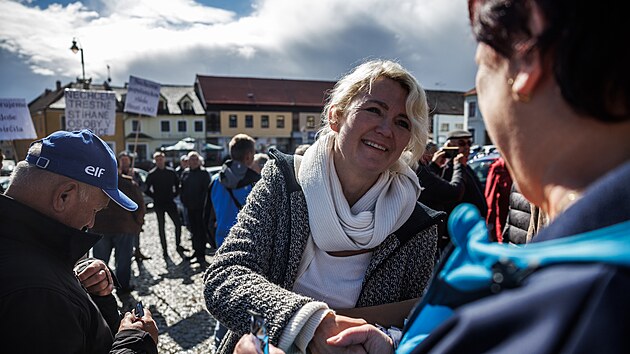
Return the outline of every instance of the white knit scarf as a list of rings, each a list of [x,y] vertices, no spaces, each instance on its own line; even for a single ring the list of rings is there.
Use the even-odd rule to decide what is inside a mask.
[[[328,252],[372,249],[381,244],[389,234],[401,227],[412,213],[420,193],[420,187],[417,176],[408,165],[398,161],[389,169],[381,174],[377,181],[351,208],[343,194],[341,185],[334,166],[333,150],[336,134],[332,132],[319,138],[303,156],[298,173],[298,178],[307,202],[312,240],[319,249]],[[307,267],[312,257],[304,256],[300,269]]]

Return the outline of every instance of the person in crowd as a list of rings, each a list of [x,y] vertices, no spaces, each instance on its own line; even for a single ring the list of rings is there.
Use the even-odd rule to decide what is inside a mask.
[[[262,169],[266,163],[269,159],[268,155],[264,153],[256,153],[254,156],[253,162],[250,166],[250,168],[259,174],[261,174]]]
[[[186,209],[183,205],[181,201],[181,195],[177,195],[175,198],[175,202],[177,206],[181,221],[182,226],[188,227],[189,223],[188,222],[188,218]],[[181,176],[184,171],[188,168],[188,156],[189,155],[185,154],[180,157],[180,164],[175,170],[181,183]]]
[[[535,236],[549,221],[544,211],[537,206],[529,202],[521,193],[515,183],[513,183],[509,194],[508,211],[504,229],[502,235],[503,242],[514,244],[524,244],[532,242]]]
[[[428,282],[433,269],[437,238],[437,222],[442,215],[417,203],[420,187],[416,174],[404,160],[403,151],[410,151],[414,162],[423,153],[428,129],[428,112],[425,93],[412,75],[399,64],[388,60],[374,60],[363,63],[337,82],[328,99],[322,117],[325,125],[319,133],[319,137],[303,156],[283,154],[275,150],[268,151],[271,157],[228,236],[213,258],[204,276],[206,304],[210,314],[230,329],[218,350],[222,353],[231,353],[240,336],[249,331],[249,309],[259,313],[268,321],[269,341],[283,350],[321,352],[327,347],[325,340],[345,328],[370,322],[388,326],[395,324],[401,327],[405,316]]]
[[[123,174],[132,177],[134,182],[141,192],[144,192],[144,184],[141,179],[139,175],[134,171],[133,167],[133,154],[127,151],[123,151],[118,154],[119,168]],[[134,243],[133,245],[134,249],[133,256],[137,262],[140,262],[153,258],[142,253],[140,246],[140,238],[138,233],[138,237],[134,239]]]
[[[295,155],[299,155],[302,156],[311,145],[312,144],[302,144],[298,146],[297,146],[294,152]]]
[[[489,168],[488,175],[486,182],[485,191],[486,203],[488,207],[486,222],[490,231],[492,240],[501,243],[503,242],[503,233],[508,215],[509,209],[510,193],[513,182],[509,171],[503,158],[499,157]]]
[[[136,210],[137,205],[118,189],[118,175],[115,155],[107,144],[88,130],[71,132],[59,131],[31,144],[26,159],[17,164],[5,195],[0,195],[0,272],[0,323],[3,352],[56,353],[157,353],[158,330],[149,310],[140,319],[128,312],[121,318],[113,294],[113,277],[101,260],[86,259],[73,270],[75,265],[99,239],[99,235],[83,231],[93,226],[96,213],[105,208],[110,200],[128,211]]]
[[[449,205],[455,204],[462,200],[465,188],[464,186],[463,169],[466,163],[466,159],[463,154],[459,153],[453,160],[453,172],[450,180],[445,180],[441,177],[433,172],[442,168],[446,162],[445,151],[437,149],[437,145],[432,142],[428,142],[425,148],[425,151],[420,160],[419,165],[416,171],[422,190],[418,201],[433,209],[443,211],[447,211]],[[450,241],[445,222],[440,222],[438,229],[438,248],[436,256],[438,260]]]
[[[181,245],[181,220],[174,199],[179,193],[179,179],[176,172],[171,168],[166,166],[165,156],[163,152],[158,151],[153,154],[153,158],[156,165],[147,175],[146,184],[146,194],[154,199],[154,209],[158,223],[158,230],[164,258],[168,258],[168,250],[165,229],[165,213],[169,216],[174,225],[175,230],[176,252],[183,252],[187,250]]]
[[[472,135],[469,131],[463,130],[456,130],[448,133],[445,147],[457,147],[462,157],[452,159],[448,159],[446,163],[436,172],[444,179],[450,181],[454,172],[455,159],[458,159],[462,167],[462,173],[464,184],[464,192],[463,197],[458,201],[447,204],[447,211],[448,215],[459,203],[468,203],[472,204],[478,208],[481,214],[485,217],[487,214],[487,207],[484,192],[484,188],[472,169],[467,164],[470,153],[470,148],[472,144]]]
[[[188,160],[189,166],[182,174],[180,188],[181,198],[183,205],[187,211],[189,226],[192,236],[192,241],[194,253],[189,258],[191,262],[199,263],[203,266],[207,264],[205,257],[206,246],[208,239],[206,235],[207,225],[204,221],[204,205],[206,198],[208,186],[210,182],[210,175],[202,166],[202,160],[199,154],[195,150],[188,153]]]
[[[205,224],[214,227],[214,233],[215,239],[211,241],[215,249],[221,246],[230,229],[236,221],[237,215],[242,208],[255,183],[260,179],[260,174],[249,167],[253,164],[255,152],[255,140],[246,134],[236,134],[229,143],[229,148],[231,159],[224,163],[220,172],[214,175],[208,188],[205,216],[209,221]]]
[[[104,261],[108,265],[112,250],[115,250],[115,273],[120,285],[119,293],[129,293],[134,287],[130,284],[131,274],[131,262],[134,240],[139,237],[143,227],[146,210],[142,193],[139,188],[133,181],[131,177],[123,174],[120,166],[118,169],[118,184],[119,188],[123,193],[131,198],[139,207],[134,211],[129,211],[117,204],[110,205],[96,214],[94,225],[91,227],[90,231],[95,233],[102,234],[103,238],[94,245],[93,250],[93,256]]]
[[[0,153],[0,167],[2,167],[5,156],[4,155],[1,151]],[[0,194],[4,193],[4,189],[2,185],[0,185]]]
[[[607,261],[575,262],[558,263],[530,270],[520,285],[459,305],[453,314],[414,347],[414,353],[478,353],[482,352],[505,353],[521,352],[542,353],[626,353],[630,351],[630,341],[625,324],[630,313],[630,304],[625,296],[630,292],[629,244],[630,226],[630,92],[629,50],[615,42],[601,39],[612,32],[621,40],[630,38],[630,28],[625,23],[625,5],[621,2],[595,2],[583,0],[468,0],[473,33],[479,42],[476,55],[478,67],[476,82],[479,103],[489,135],[499,148],[514,180],[525,197],[543,210],[550,220],[549,224],[540,230],[529,247],[554,249],[556,254],[579,253],[582,257],[595,256],[598,244],[615,250]],[[392,341],[372,325],[349,329],[327,343],[338,346],[362,344],[369,353],[393,353]],[[561,242],[563,247],[552,247]]]
[[[189,166],[188,161],[188,156],[189,155],[185,154],[180,157],[180,163],[178,167],[175,170],[175,171],[180,179],[182,174]]]

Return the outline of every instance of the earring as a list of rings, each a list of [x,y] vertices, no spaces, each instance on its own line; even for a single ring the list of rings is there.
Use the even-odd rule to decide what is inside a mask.
[[[518,101],[523,103],[527,103],[530,102],[531,98],[532,97],[528,94],[524,94],[516,92],[513,89],[513,92],[516,96]],[[512,78],[508,78],[507,80],[507,84],[511,86],[514,84],[514,79]]]

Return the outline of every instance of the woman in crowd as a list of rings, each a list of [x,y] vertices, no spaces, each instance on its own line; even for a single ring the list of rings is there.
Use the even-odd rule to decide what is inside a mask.
[[[476,84],[480,107],[490,136],[500,150],[514,179],[525,197],[538,206],[550,217],[550,222],[527,247],[538,250],[553,249],[556,256],[573,252],[583,257],[594,256],[598,245],[613,245],[614,251],[602,253],[612,258],[582,263],[561,263],[540,268],[527,276],[519,286],[459,306],[448,320],[434,330],[413,352],[460,353],[492,352],[497,353],[630,353],[630,340],[626,327],[630,306],[626,296],[630,291],[630,182],[630,52],[624,44],[630,39],[623,2],[596,2],[581,0],[469,0],[470,16],[474,34],[479,42],[476,57],[478,68]],[[376,329],[367,325],[348,330],[328,343],[340,346],[362,342],[369,353],[392,353],[391,341]],[[613,32],[617,41],[603,40]],[[560,242],[564,247],[551,248]]]
[[[316,353],[324,351],[325,340],[343,329],[366,322],[352,317],[358,316],[384,324],[402,324],[403,319],[428,282],[434,263],[433,258],[436,248],[436,223],[441,214],[416,203],[420,188],[416,174],[402,159],[403,151],[410,151],[415,162],[423,152],[428,130],[428,114],[425,94],[413,76],[398,64],[390,61],[374,60],[358,66],[336,84],[329,97],[322,116],[324,124],[318,139],[301,158],[272,151],[270,160],[262,171],[262,178],[254,188],[229,235],[214,257],[204,277],[207,308],[214,317],[230,329],[218,351],[231,353],[238,338],[249,331],[249,309],[259,313],[267,320],[270,342],[284,350]],[[372,307],[390,303],[386,309]],[[396,320],[385,317],[397,312]]]

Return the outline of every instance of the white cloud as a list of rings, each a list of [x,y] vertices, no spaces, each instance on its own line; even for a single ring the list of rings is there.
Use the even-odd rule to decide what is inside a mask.
[[[195,74],[324,79],[335,79],[357,62],[369,57],[385,57],[397,59],[416,74],[425,87],[445,85],[441,87],[464,90],[472,87],[474,68],[473,56],[474,42],[469,34],[465,0],[439,0],[329,0],[307,1],[285,0],[257,0],[252,15],[239,18],[234,12],[208,7],[190,0],[151,1],[93,0],[89,9],[79,1],[66,6],[52,5],[44,9],[14,1],[0,0],[0,48],[20,56],[36,74],[70,78],[80,75],[80,57],[69,50],[72,38],[77,37],[84,50],[86,75],[101,83],[107,76],[106,65],[111,65],[114,84],[122,84],[130,74],[165,83],[192,84]]]

